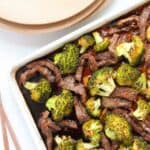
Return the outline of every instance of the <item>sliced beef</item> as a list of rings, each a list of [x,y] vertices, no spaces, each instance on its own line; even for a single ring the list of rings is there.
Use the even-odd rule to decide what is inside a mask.
[[[140,35],[143,40],[147,39],[146,38],[146,30],[148,23],[148,21],[150,17],[150,5],[148,5],[148,6],[144,8],[141,15],[140,16],[139,26],[140,30]]]
[[[146,126],[141,125],[141,123],[132,117],[128,116],[129,117],[126,117],[129,123],[130,123],[134,130],[136,132],[143,137],[146,141],[150,142],[150,132],[147,132],[147,128],[148,129],[150,130],[150,128],[144,127]]]
[[[120,36],[118,40],[118,44],[120,44],[124,42],[130,42],[132,37],[131,33],[124,33],[120,34]]]
[[[46,141],[47,147],[48,150],[52,150],[53,144],[53,137],[52,133],[57,131],[57,132],[61,130],[61,128],[54,123],[49,117],[49,113],[50,112],[46,111],[42,113],[40,119],[39,117],[38,126],[39,127]]]
[[[143,137],[143,139],[149,142],[150,142],[150,131],[149,133],[150,129],[146,124],[144,124],[143,120],[142,122],[137,120],[137,119],[132,116],[132,114],[131,114],[125,110],[121,109],[117,109],[113,111],[113,112],[118,114],[124,116],[130,124],[135,132],[139,134],[139,135]]]
[[[146,69],[147,73],[146,71],[148,79],[150,79],[150,44],[145,44],[145,57],[144,55],[145,61],[145,65]]]
[[[78,67],[76,72],[75,77],[77,81],[81,82],[82,78],[83,69],[86,64],[90,66],[89,67],[91,71],[95,71],[96,70],[98,66],[97,67],[97,63],[94,56],[93,56],[91,52],[90,52],[83,54],[80,58],[80,62],[79,67]]]
[[[67,89],[72,91],[77,94],[81,96],[81,99],[82,103],[85,103],[87,99],[87,95],[86,90],[83,84],[79,83],[76,83],[76,82],[73,76],[69,76],[65,78],[64,79],[63,81],[59,83],[59,86],[63,88],[63,89]]]
[[[58,84],[59,81],[60,83],[62,79],[60,70],[57,68],[57,67],[51,60],[47,59],[45,59],[41,60],[35,61],[27,65],[26,67],[29,69],[33,68],[38,65],[38,66],[42,66],[47,68],[51,71],[52,71],[55,76],[55,79]]]
[[[100,31],[103,36],[111,36],[115,34],[121,34],[122,33],[129,32],[138,34],[139,33],[138,28],[138,26],[136,24],[132,24],[129,26],[130,25],[126,26],[120,28],[116,26],[106,27],[108,28],[102,28]]]
[[[39,126],[42,130],[47,127],[52,131],[54,132],[59,131],[62,129],[54,122],[49,118],[49,112],[48,111],[44,111],[41,115],[41,117],[39,119],[38,124]]]
[[[114,34],[111,39],[111,43],[109,47],[109,51],[113,54],[116,55],[116,48],[118,44],[118,42],[120,35],[118,34]]]
[[[78,123],[77,125],[76,121],[72,120],[63,120],[57,123],[61,128],[67,128],[74,129],[78,129]]]
[[[77,119],[81,124],[89,120],[90,118],[85,108],[81,102],[75,97],[74,102],[74,103],[75,112]]]
[[[103,132],[102,135],[101,144],[104,149],[105,150],[112,150],[111,144],[109,140],[105,135]]]
[[[103,52],[96,55],[96,58],[98,67],[109,66],[115,64],[116,64],[116,60],[111,52],[107,51],[105,52]]]
[[[112,150],[118,150],[119,146],[119,145],[116,141],[112,141]]]
[[[116,97],[126,99],[130,101],[136,101],[137,100],[138,92],[135,90],[131,88],[125,87],[117,87],[114,92],[113,92],[111,96],[115,98]]]
[[[130,109],[132,105],[132,103],[131,102],[124,99],[118,98],[104,97],[103,97],[102,101],[102,105],[103,107],[112,109],[117,108],[123,108]]]
[[[116,23],[116,27],[117,26],[120,28],[126,26],[132,26],[130,25],[134,26],[132,25],[138,26],[139,20],[139,16],[135,15],[131,15],[133,16],[130,16],[126,18],[121,19]]]
[[[23,86],[26,82],[27,81],[32,77],[35,76],[36,73],[39,73],[45,77],[46,77],[49,82],[54,82],[55,81],[55,77],[52,75],[51,70],[50,72],[47,68],[37,65],[35,66],[34,67],[34,68],[29,69],[25,71],[25,72],[20,75],[20,77],[19,81],[20,85],[23,84]]]

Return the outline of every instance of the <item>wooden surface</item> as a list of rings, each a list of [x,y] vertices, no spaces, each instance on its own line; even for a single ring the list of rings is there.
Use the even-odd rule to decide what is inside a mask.
[[[101,9],[108,4],[109,0],[95,0],[94,2],[85,9],[81,11],[75,15],[66,19],[64,19],[61,21],[40,25],[30,25],[20,24],[13,22],[8,21],[2,18],[0,18],[0,26],[6,28],[12,29],[16,31],[20,31],[26,33],[37,33],[50,32],[62,29],[70,26],[84,19],[92,14],[99,8],[101,8]]]

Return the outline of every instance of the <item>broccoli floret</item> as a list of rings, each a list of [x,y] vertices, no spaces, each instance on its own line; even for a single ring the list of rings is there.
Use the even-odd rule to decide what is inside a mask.
[[[75,148],[75,140],[70,137],[71,136],[61,136],[63,137],[56,136],[55,139],[55,141],[57,145],[55,149],[56,150],[74,150]]]
[[[37,102],[45,102],[49,97],[52,91],[50,83],[45,79],[40,79],[39,82],[29,82],[29,81],[25,83],[24,87],[30,91],[30,93],[31,99]]]
[[[79,38],[81,39],[78,40],[78,44],[81,46],[80,53],[84,53],[89,47],[93,46],[95,42],[93,37],[90,35],[85,35]]]
[[[60,69],[62,74],[66,74],[73,73],[75,72],[79,62],[79,48],[74,44],[73,44],[69,43],[71,44],[66,44],[62,52],[55,54],[54,58],[54,62],[57,66],[58,64],[59,69]]]
[[[92,150],[97,147],[98,146],[96,146],[91,143],[82,142],[84,141],[82,140],[78,140],[76,146],[76,150]]]
[[[144,50],[144,45],[140,37],[138,36],[133,36],[132,42],[126,42],[122,43],[119,45],[118,45],[116,49],[118,57],[119,56],[124,56],[128,61],[130,65],[135,66],[139,63],[143,54]]]
[[[131,150],[150,150],[150,144],[149,144],[141,138],[139,137],[135,137],[134,140],[133,144],[131,148]]]
[[[101,132],[103,128],[102,124],[101,124],[100,120],[92,119],[88,120],[90,121],[85,122],[82,126],[82,130],[85,138],[89,140],[90,140],[91,143],[97,146],[99,146],[99,145],[101,138]]]
[[[67,90],[63,90],[61,94],[57,96],[56,95],[51,97],[51,99],[50,97],[46,103],[46,106],[51,113],[52,115],[53,120],[55,121],[59,121],[71,114],[73,109],[73,97],[71,92]]]
[[[117,149],[120,150],[131,150],[131,146],[119,145],[121,146]]]
[[[149,43],[150,41],[150,25],[149,25],[146,32],[146,37]]]
[[[146,75],[147,74],[143,73],[141,75],[133,85],[133,87],[139,91],[142,91],[146,89],[147,83]]]
[[[104,128],[106,136],[112,140],[119,141],[124,144],[127,145],[131,144],[132,140],[132,136],[131,127],[127,120],[123,117],[120,116],[116,114],[110,113],[111,114],[107,114],[105,120],[105,130]]]
[[[146,89],[144,89],[142,90],[142,94],[146,96],[145,97],[149,100],[150,100],[150,81],[148,79]]]
[[[149,103],[144,100],[140,98],[137,102],[137,109],[133,112],[133,116],[137,118],[139,120],[144,120],[147,116],[148,115],[150,114],[150,103]]]
[[[86,108],[89,114],[93,117],[99,117],[100,116],[101,108],[100,110],[101,103],[101,99],[99,98],[96,99],[95,97],[91,97],[91,98],[87,100],[86,104]]]
[[[108,47],[110,43],[110,39],[108,37],[102,38],[99,32],[93,32],[93,34],[96,44],[94,47],[94,49],[96,52],[100,52],[105,51]]]
[[[143,89],[142,94],[146,96],[145,97],[149,100],[150,100],[150,88],[148,88],[144,90]]]
[[[128,64],[120,64],[122,65],[118,68],[116,76],[116,82],[121,86],[133,86],[134,82],[138,79],[140,75],[140,71],[136,68],[132,67]]]
[[[110,67],[103,67],[103,68],[98,70],[94,73],[93,74],[89,81],[88,82],[88,87],[90,91],[91,96],[99,95],[100,96],[109,96],[114,90],[116,86],[113,79],[115,77],[115,73],[113,69]]]

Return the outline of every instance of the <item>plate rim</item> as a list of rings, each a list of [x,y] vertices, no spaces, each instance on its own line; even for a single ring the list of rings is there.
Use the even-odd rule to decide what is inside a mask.
[[[92,7],[92,5],[95,5],[99,2],[104,0],[92,0],[94,1],[90,3],[92,4],[87,5],[84,9],[82,9],[79,11],[75,13],[70,16],[60,20],[61,21],[51,21],[53,22],[47,21],[48,22],[44,21],[43,23],[37,23],[39,22],[35,23],[31,23],[27,22],[29,23],[25,22],[18,21],[16,20],[15,22],[15,19],[8,18],[1,16],[0,15],[0,19],[4,20],[8,22],[13,23],[24,25],[43,25],[55,23],[62,21],[64,21],[68,19],[73,17],[73,16],[77,15],[83,11],[89,8],[90,7]]]
[[[73,16],[68,19],[66,19],[62,21],[56,22],[58,23],[53,23],[41,25],[30,25],[20,24],[13,22],[8,21],[4,19],[0,18],[0,27],[7,28],[5,29],[10,29],[18,32],[29,33],[41,33],[52,32],[60,30],[75,24],[85,19],[90,16],[96,12],[96,10],[100,9],[101,10],[105,8],[109,3],[112,0],[96,0],[93,5],[90,6],[83,10],[79,13]]]

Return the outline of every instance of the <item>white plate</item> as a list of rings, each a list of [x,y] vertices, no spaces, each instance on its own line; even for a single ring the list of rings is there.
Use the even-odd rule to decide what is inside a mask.
[[[102,17],[73,32],[67,35],[60,39],[56,40],[56,41],[45,46],[41,48],[37,51],[28,57],[27,57],[20,61],[12,68],[11,73],[11,81],[12,89],[16,97],[16,100],[20,109],[20,111],[23,115],[26,121],[26,123],[28,126],[29,130],[31,134],[30,136],[32,137],[36,146],[36,150],[45,150],[46,148],[44,143],[39,132],[33,119],[29,109],[26,103],[21,91],[20,90],[16,80],[16,72],[22,67],[29,62],[44,56],[51,53],[62,46],[63,45],[68,42],[74,40],[80,36],[93,30],[121,16],[145,3],[148,0],[138,0],[133,4],[131,3],[129,7],[124,9],[125,10],[120,11],[120,13],[116,12],[113,12],[109,15],[105,15]]]
[[[57,22],[65,19],[75,15],[83,10],[89,6],[94,2],[97,0],[0,0],[0,17],[9,21],[22,24],[45,24]]]

